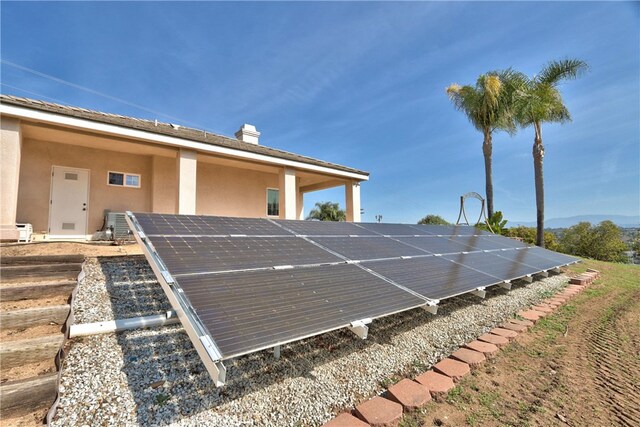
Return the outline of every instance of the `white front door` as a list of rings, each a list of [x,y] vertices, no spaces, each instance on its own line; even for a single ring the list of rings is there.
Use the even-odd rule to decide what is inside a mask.
[[[89,177],[89,170],[57,166],[53,166],[50,205],[49,238],[86,238],[87,232],[87,224]]]

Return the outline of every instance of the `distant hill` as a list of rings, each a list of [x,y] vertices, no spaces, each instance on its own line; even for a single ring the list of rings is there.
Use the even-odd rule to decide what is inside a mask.
[[[640,227],[640,216],[608,215],[581,215],[579,216],[575,216],[563,218],[554,218],[545,220],[545,228],[567,228],[584,221],[590,222],[592,224],[597,224],[605,220],[610,220],[620,227],[627,228],[636,228]],[[517,221],[509,221],[507,225],[509,227],[513,227],[521,225],[528,227],[535,227],[537,222]]]

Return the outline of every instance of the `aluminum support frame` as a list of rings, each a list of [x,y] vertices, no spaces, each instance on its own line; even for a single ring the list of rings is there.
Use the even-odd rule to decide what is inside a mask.
[[[433,315],[436,315],[438,310],[438,305],[440,301],[438,300],[434,300],[425,305],[421,306],[422,309]]]
[[[480,298],[485,298],[486,296],[486,292],[485,287],[479,287],[469,293],[479,297]]]
[[[367,338],[368,334],[368,324],[372,323],[372,319],[368,318],[369,319],[364,319],[352,322],[349,328],[356,335],[363,340]]]
[[[125,218],[137,242],[141,248],[154,273],[170,302],[199,356],[203,362],[214,383],[218,388],[226,383],[226,368],[222,362],[222,355],[207,331],[195,315],[195,310],[184,296],[182,289],[168,271],[143,231],[140,225],[131,211],[126,211]]]
[[[511,290],[512,286],[512,284],[510,280],[507,280],[497,285],[500,287],[507,290]]]

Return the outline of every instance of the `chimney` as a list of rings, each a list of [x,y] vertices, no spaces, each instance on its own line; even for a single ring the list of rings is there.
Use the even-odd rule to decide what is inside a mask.
[[[256,130],[255,126],[248,124],[243,124],[241,128],[235,134],[236,138],[241,141],[252,144],[259,145],[259,139],[260,133]]]

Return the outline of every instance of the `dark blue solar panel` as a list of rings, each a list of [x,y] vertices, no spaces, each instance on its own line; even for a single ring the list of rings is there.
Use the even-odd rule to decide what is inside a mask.
[[[154,236],[153,243],[155,248],[172,274],[177,275],[192,273],[202,273],[263,268],[286,265],[299,265],[341,262],[342,259],[300,238],[294,237],[225,237],[191,236],[180,237],[174,236]]]
[[[299,235],[320,236],[325,236],[330,235],[339,236],[360,235],[358,236],[377,235],[377,233],[358,226],[354,223],[348,222],[318,221],[283,220],[282,220],[275,220],[276,223],[290,230],[294,233]]]
[[[429,235],[434,235],[431,233],[425,229],[406,224],[378,223],[359,223],[358,225],[366,229],[382,235],[397,236]]]
[[[148,236],[162,235],[166,236],[173,235],[200,235],[207,236],[238,235],[259,236],[268,235],[281,236],[293,234],[265,219],[253,218],[244,218],[209,216],[183,215],[155,214],[145,213],[147,214],[136,214],[136,218]]]
[[[419,248],[427,253],[434,254],[440,254],[455,253],[474,250],[473,248],[462,243],[456,242],[448,238],[433,236],[422,236],[420,237],[396,237],[397,240],[409,245]]]
[[[455,235],[490,235],[491,233],[478,229],[477,227],[460,225],[456,226],[447,226],[431,225],[420,224],[411,226],[425,231],[435,235],[448,235],[446,236]]]
[[[509,250],[498,252],[479,252],[463,254],[446,255],[442,257],[450,260],[483,273],[487,274],[502,280],[511,280],[540,272],[539,268],[512,261],[506,258],[496,255],[520,250]]]
[[[474,290],[479,287],[489,286],[501,282],[501,280],[455,263],[442,257],[429,256],[420,258],[366,262],[361,265],[401,285],[430,299],[444,299]]]
[[[312,237],[311,239],[321,245],[352,260],[365,260],[386,258],[419,255],[425,255],[424,251],[399,242],[387,237],[379,236],[372,237],[368,236],[360,236],[358,237]]]
[[[329,266],[282,270],[265,270],[249,272],[226,273],[204,276],[184,276],[178,278],[179,283],[225,358],[232,357],[334,329],[344,327],[357,320],[379,317],[421,306],[425,301],[353,265],[340,264]]]
[[[499,255],[510,260],[528,264],[538,268],[540,270],[545,270],[566,265],[577,261],[577,259],[572,257],[550,251],[537,247],[532,247],[513,251],[500,251]]]

